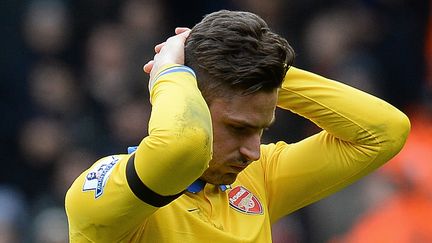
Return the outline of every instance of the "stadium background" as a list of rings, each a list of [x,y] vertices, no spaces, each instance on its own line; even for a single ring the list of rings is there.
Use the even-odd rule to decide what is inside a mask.
[[[347,83],[383,98],[409,114],[412,120],[421,119],[423,128],[418,134],[432,134],[432,75],[431,2],[423,0],[352,0],[338,1],[290,0],[237,0],[207,1],[137,0],[2,0],[0,4],[1,32],[0,132],[1,142],[0,197],[0,242],[33,242],[56,243],[67,242],[67,224],[63,207],[64,194],[74,177],[98,157],[109,154],[126,152],[127,146],[137,144],[146,133],[146,126],[150,110],[147,91],[147,77],[142,71],[142,65],[153,56],[153,46],[171,36],[175,26],[191,27],[207,13],[220,9],[247,10],[261,15],[275,31],[287,38],[297,52],[295,65]],[[412,139],[417,146],[409,146],[400,159],[396,159],[395,166],[409,160],[408,170],[403,165],[381,170],[331,197],[285,218],[274,227],[274,242],[347,242],[362,217],[400,192],[401,188],[412,191],[427,182],[418,171],[431,171],[432,155],[426,153],[432,146],[431,136],[419,136]],[[316,127],[303,119],[286,112],[278,111],[276,124],[265,134],[264,141],[284,140],[294,142],[317,131]],[[430,217],[432,210],[432,189],[419,190],[428,195],[424,201],[423,218]],[[414,148],[426,148],[419,151]]]

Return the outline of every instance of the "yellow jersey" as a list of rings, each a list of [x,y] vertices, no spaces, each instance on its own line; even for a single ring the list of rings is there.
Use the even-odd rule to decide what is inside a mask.
[[[291,111],[307,118],[324,130],[317,134],[290,145],[282,141],[261,145],[261,157],[240,173],[233,185],[213,185],[197,180],[208,166],[212,153],[212,130],[209,110],[199,91],[193,71],[186,66],[172,65],[160,71],[150,89],[151,102],[153,107],[149,125],[149,134],[131,154],[114,155],[102,158],[77,178],[67,193],[65,205],[69,223],[70,242],[188,242],[271,242],[271,225],[279,219],[348,185],[377,168],[397,154],[404,144],[410,128],[409,120],[402,112],[378,98],[346,85],[294,67],[290,68],[279,91],[278,107]]]

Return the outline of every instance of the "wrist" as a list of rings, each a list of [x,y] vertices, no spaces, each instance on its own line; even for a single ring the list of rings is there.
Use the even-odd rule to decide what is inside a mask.
[[[179,72],[183,72],[190,73],[196,80],[196,76],[194,71],[189,67],[184,65],[176,64],[165,64],[158,70],[154,77],[155,78],[151,78],[148,85],[149,92],[151,93],[152,90],[155,85],[160,78],[161,76],[172,73]]]

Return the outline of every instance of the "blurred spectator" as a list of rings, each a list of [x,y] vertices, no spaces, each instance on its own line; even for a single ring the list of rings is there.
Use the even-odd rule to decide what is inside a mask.
[[[143,64],[152,59],[154,55],[154,44],[162,41],[167,33],[171,32],[173,30],[167,30],[167,24],[168,24],[165,7],[163,1],[149,0],[130,0],[125,2],[121,10],[120,17],[120,23],[122,24],[124,33],[124,42],[127,47],[126,52],[128,62],[127,67],[128,78],[132,88],[137,95],[142,99],[148,99],[147,84],[148,77],[142,70]]]
[[[69,242],[68,233],[68,229],[66,215],[64,209],[59,207],[50,207],[43,210],[37,214],[33,221],[32,229],[33,237],[33,242],[38,243],[65,243]]]
[[[24,197],[20,192],[16,190],[11,187],[4,185],[0,185],[0,243],[8,243],[23,242],[27,240],[26,235],[21,233],[27,231],[28,211],[27,205]]]
[[[44,118],[36,118],[29,121],[23,128],[20,135],[20,141],[22,153],[32,167],[37,168],[45,167],[53,162],[65,149],[67,145],[69,136],[67,134],[62,124],[55,120]]]
[[[381,86],[378,74],[377,62],[374,58],[368,47],[376,38],[379,27],[374,22],[375,17],[361,4],[355,4],[353,5],[337,5],[320,12],[307,24],[305,33],[304,44],[305,52],[309,65],[320,73],[333,77],[336,79],[373,94],[378,95]]]
[[[286,3],[282,0],[270,0],[266,1],[254,0],[241,0],[239,1],[232,1],[232,4],[237,8],[243,11],[248,11],[253,12],[265,19],[269,26],[277,32],[283,34],[285,33],[283,26],[286,14]]]
[[[62,52],[67,45],[70,38],[70,35],[72,30],[67,6],[65,6],[64,2],[59,0],[33,0],[29,4],[24,17],[24,36],[30,48],[35,52],[42,55],[54,55]]]
[[[122,27],[117,24],[106,24],[96,28],[89,38],[87,50],[87,79],[86,84],[92,97],[105,108],[109,109],[116,106],[130,98],[130,83],[127,77],[127,53],[124,41],[124,33]]]
[[[425,40],[425,31],[427,27],[427,19],[430,14],[430,0],[405,0],[385,1],[368,1],[370,10],[378,17],[375,23],[382,25],[379,42],[373,47],[374,55],[380,63],[380,68],[381,76],[384,82],[382,90],[386,99],[398,107],[404,107],[414,102],[419,102],[422,92],[425,75],[424,44]]]
[[[19,136],[21,163],[20,172],[15,172],[16,182],[24,191],[29,198],[33,200],[37,199],[41,194],[48,193],[49,187],[46,186],[52,183],[51,178],[55,162],[66,149],[70,141],[70,138],[62,124],[55,120],[42,117],[27,121],[27,122],[23,127]]]
[[[113,141],[119,145],[119,149],[120,151],[131,145],[135,145],[139,144],[143,137],[147,136],[147,126],[150,114],[150,108],[146,101],[138,100],[134,100],[129,102],[124,105],[112,110],[108,115],[109,130]]]
[[[134,38],[132,41],[138,42],[144,40],[153,40],[160,36],[165,30],[165,26],[167,25],[165,13],[163,2],[155,0],[129,0],[125,1],[121,9],[120,17],[120,21],[128,31],[128,33],[134,36],[128,36]],[[138,40],[134,39],[138,36]]]
[[[52,61],[50,62],[40,62],[35,66],[29,76],[29,93],[37,112],[43,114],[64,118],[62,119],[73,117],[82,109],[83,98],[71,69],[67,66],[58,62]]]

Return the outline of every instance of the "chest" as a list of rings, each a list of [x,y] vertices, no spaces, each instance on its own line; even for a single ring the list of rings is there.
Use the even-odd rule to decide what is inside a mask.
[[[158,242],[199,242],[206,240],[212,242],[263,242],[270,239],[271,235],[270,222],[267,212],[266,205],[263,196],[242,185],[234,185],[232,189],[222,192],[210,185],[205,187],[203,191],[195,194],[191,193],[186,193],[168,205],[158,210],[149,218],[144,227],[143,235],[150,237]]]

